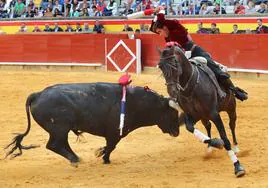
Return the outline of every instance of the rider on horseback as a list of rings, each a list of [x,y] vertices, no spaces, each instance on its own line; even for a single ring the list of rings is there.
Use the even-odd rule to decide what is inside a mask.
[[[207,64],[210,69],[215,73],[216,77],[220,83],[227,87],[234,92],[235,96],[242,101],[247,99],[248,98],[247,93],[243,90],[237,87],[235,87],[230,79],[230,75],[227,73],[222,71],[219,66],[215,63],[209,54],[203,49],[199,46],[194,43],[191,37],[184,26],[179,23],[179,21],[175,20],[171,20],[165,19],[165,15],[161,12],[164,11],[159,9],[161,8],[156,8],[155,11],[157,14],[155,18],[152,22],[150,30],[155,33],[165,37],[166,42],[174,41],[180,44],[182,48],[186,51],[191,51],[191,57],[201,56],[205,58],[207,60]]]

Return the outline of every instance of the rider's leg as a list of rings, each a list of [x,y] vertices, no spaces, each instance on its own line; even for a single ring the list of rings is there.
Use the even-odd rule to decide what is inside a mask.
[[[235,87],[231,80],[229,79],[224,79],[226,80],[222,80],[220,81],[223,86],[228,88],[234,92],[236,98],[242,101],[246,100],[248,99],[248,95],[247,92],[242,89],[238,87]]]
[[[199,46],[196,46],[193,51],[192,53],[192,57],[201,56],[206,58],[208,67],[214,72],[216,77],[217,77],[218,81],[222,83],[226,88],[228,88],[234,92],[236,98],[237,98],[242,101],[247,99],[248,97],[246,92],[240,88],[239,87],[235,87],[231,80],[230,79],[230,75],[227,73],[223,72],[217,64],[211,59],[210,55]]]

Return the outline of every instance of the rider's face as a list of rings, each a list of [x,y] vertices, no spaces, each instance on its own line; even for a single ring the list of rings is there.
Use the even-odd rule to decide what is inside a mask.
[[[169,31],[165,25],[163,28],[158,28],[156,29],[156,33],[160,35],[161,36],[168,37],[169,35]]]

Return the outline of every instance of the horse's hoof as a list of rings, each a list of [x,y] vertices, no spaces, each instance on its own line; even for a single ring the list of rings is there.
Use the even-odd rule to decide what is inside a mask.
[[[105,149],[105,147],[102,147],[98,149],[95,151],[95,156],[98,158],[104,155]]]
[[[79,156],[79,162],[78,160],[79,164],[84,164],[86,162],[81,158]]]
[[[79,162],[71,162],[71,166],[77,168],[78,168]]]
[[[209,144],[211,146],[219,149],[223,149],[224,144],[223,140],[216,138],[212,138],[214,139],[210,139]]]
[[[241,177],[245,175],[245,170],[242,166],[242,164],[241,166],[238,160],[234,165],[235,167],[235,173],[236,177]]]
[[[209,145],[207,149],[207,153],[212,153],[213,149],[213,147]]]
[[[244,170],[240,170],[242,171],[238,171],[235,175],[237,176],[235,177],[241,177],[245,175],[245,171]]]

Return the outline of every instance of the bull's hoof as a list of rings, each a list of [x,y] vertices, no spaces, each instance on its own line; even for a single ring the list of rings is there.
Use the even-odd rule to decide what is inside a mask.
[[[236,177],[241,177],[245,175],[245,170],[242,166],[242,164],[241,166],[238,160],[235,164],[234,162],[235,169],[235,173]]]
[[[105,147],[102,147],[98,149],[95,151],[95,156],[98,158],[104,155],[105,153]]]
[[[209,141],[209,145],[218,149],[223,149],[224,145],[224,144],[223,140],[216,138],[211,139]]]
[[[111,162],[109,158],[109,155],[104,155],[103,158],[103,164],[110,164]]]
[[[109,160],[105,160],[104,159],[103,164],[110,164],[112,162]]]

